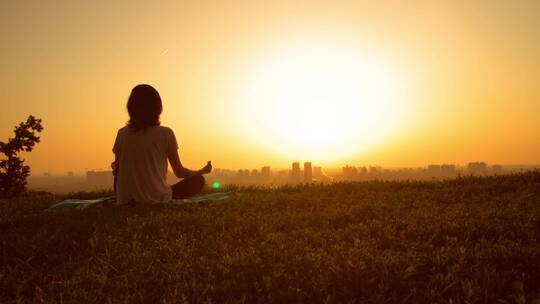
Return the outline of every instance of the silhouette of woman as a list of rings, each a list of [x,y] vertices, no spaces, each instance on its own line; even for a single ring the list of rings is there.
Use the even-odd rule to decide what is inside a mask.
[[[178,153],[178,146],[174,132],[170,128],[160,125],[159,117],[162,112],[162,102],[159,94],[155,88],[146,84],[136,85],[132,90],[127,103],[127,108],[130,118],[126,126],[118,130],[113,149],[115,160],[111,165],[115,177],[114,186],[118,205],[132,202],[143,203],[154,203],[167,202],[174,198],[185,198],[196,194],[201,191],[205,183],[205,179],[202,175],[211,172],[212,166],[210,161],[201,169],[196,171],[185,168],[180,161]],[[167,160],[171,165],[174,175],[184,179],[170,187],[166,184],[167,166]]]

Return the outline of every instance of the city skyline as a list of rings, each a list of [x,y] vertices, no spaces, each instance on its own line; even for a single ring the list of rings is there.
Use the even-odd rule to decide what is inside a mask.
[[[452,162],[438,162],[428,163],[412,166],[386,166],[376,163],[345,163],[329,166],[324,166],[323,164],[319,163],[313,166],[313,170],[319,166],[328,170],[339,170],[346,166],[353,166],[358,168],[363,167],[377,167],[391,169],[423,168],[432,165],[447,165],[454,166],[457,168],[465,168],[472,163],[485,163],[489,166],[518,167],[528,167],[533,168],[540,167],[540,163],[504,163],[496,162],[492,163],[481,160],[475,160],[462,163]],[[93,168],[84,168],[79,171],[74,170],[62,171],[61,172],[57,171],[32,172],[31,176],[82,176],[87,174],[87,172],[110,171],[110,167],[104,166],[105,167]],[[251,171],[255,169],[260,170],[267,168],[274,170],[283,170],[290,169],[291,164],[298,161],[291,161],[288,166],[273,166],[266,164],[252,167],[242,166],[236,168],[215,166],[215,169],[220,170],[232,170],[230,171],[246,170]],[[169,166],[168,172],[172,172]],[[298,162],[299,164],[303,164],[305,162]]]
[[[460,176],[475,175],[481,176],[514,173],[540,169],[540,166],[528,165],[511,165],[489,164],[481,162],[470,162],[464,165],[448,164],[428,164],[423,166],[394,168],[370,165],[347,165],[337,168],[327,168],[311,162],[291,162],[289,168],[273,168],[269,166],[247,169],[234,169],[217,168],[207,176],[207,185],[213,185],[216,181],[220,187],[228,185],[248,185],[273,186],[289,184],[316,183],[328,183],[344,181],[355,181],[384,180],[394,181],[405,180],[439,180],[456,178]],[[31,176],[29,180],[29,188],[35,190],[41,190],[60,193],[97,190],[106,190],[111,188],[113,183],[112,170],[92,170],[79,175],[68,172],[63,175],[55,175],[47,174],[36,176]],[[172,184],[180,180],[172,172],[168,170],[167,182]]]

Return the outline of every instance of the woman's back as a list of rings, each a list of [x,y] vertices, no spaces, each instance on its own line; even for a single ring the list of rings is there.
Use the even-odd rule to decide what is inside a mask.
[[[116,183],[117,199],[117,203],[124,204],[133,201],[144,203],[157,203],[170,201],[172,197],[172,191],[166,182],[168,163],[167,156],[175,152],[178,148],[177,142],[173,131],[169,128],[161,126],[153,126],[146,129],[138,130],[127,126],[122,128],[118,131],[114,146],[113,151],[117,156],[119,169]]]

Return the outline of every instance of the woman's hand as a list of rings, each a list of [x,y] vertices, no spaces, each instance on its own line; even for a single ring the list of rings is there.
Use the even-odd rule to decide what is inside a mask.
[[[118,173],[118,171],[119,167],[117,162],[115,161],[114,160],[111,164],[111,169],[113,170],[113,174],[115,177]]]
[[[208,161],[206,165],[200,170],[199,169],[200,174],[206,174],[211,172],[212,170],[212,166],[211,161]]]

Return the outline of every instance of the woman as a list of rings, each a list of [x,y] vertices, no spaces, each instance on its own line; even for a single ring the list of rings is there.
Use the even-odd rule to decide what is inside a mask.
[[[162,112],[162,103],[159,93],[152,86],[145,84],[134,86],[127,103],[127,108],[130,118],[126,126],[118,130],[113,149],[115,156],[115,161],[111,164],[115,178],[114,182],[117,204],[124,204],[133,202],[144,203],[161,203],[168,202],[174,198],[185,198],[200,192],[206,182],[202,175],[211,172],[212,166],[210,161],[201,169],[197,171],[184,168],[179,159],[177,142],[173,131],[169,128],[160,125],[159,117]],[[179,178],[184,179],[171,187],[166,184],[166,178],[168,165],[167,161],[171,164],[174,174]]]

